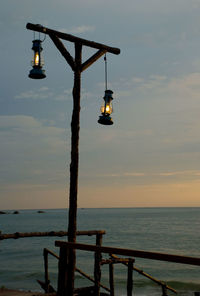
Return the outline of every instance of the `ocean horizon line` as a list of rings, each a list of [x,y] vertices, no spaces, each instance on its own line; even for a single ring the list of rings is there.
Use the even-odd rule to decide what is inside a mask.
[[[172,208],[176,209],[189,208],[191,209],[192,208],[196,209],[200,208],[200,206],[145,206],[147,207],[143,206],[139,207],[140,206],[132,207],[118,207],[114,206],[116,207],[77,207],[78,210],[89,209],[154,209],[152,208],[159,209],[174,209]],[[56,208],[43,208],[37,207],[39,208],[18,208],[6,209],[0,208],[0,211],[25,211],[27,210],[32,211],[37,210],[35,211],[42,210],[68,210],[69,208],[70,207]]]

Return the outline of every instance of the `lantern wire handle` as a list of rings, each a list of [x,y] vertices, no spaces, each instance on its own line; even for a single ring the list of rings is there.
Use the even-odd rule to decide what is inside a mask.
[[[106,53],[104,57],[105,65],[105,90],[107,90],[107,60]]]
[[[41,39],[41,42],[45,41],[46,37],[46,34],[44,34],[44,37],[42,41]]]
[[[39,33],[39,39],[42,43],[46,38],[46,34],[44,34],[44,36],[43,40],[40,40],[40,31]],[[36,39],[35,35],[35,31],[33,32],[34,36],[34,41]]]

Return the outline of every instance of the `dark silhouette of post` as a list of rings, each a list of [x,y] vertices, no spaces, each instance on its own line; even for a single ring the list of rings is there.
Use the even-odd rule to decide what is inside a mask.
[[[57,31],[38,25],[28,23],[26,26],[27,29],[43,33],[49,35],[49,36],[57,48],[70,66],[74,74],[73,101],[73,110],[71,124],[71,153],[70,176],[69,205],[68,232],[68,242],[76,242],[77,220],[77,204],[78,182],[79,152],[79,141],[80,119],[80,109],[81,87],[81,73],[89,67],[103,55],[107,52],[115,54],[120,54],[120,49],[107,46],[107,45],[102,44],[76,37],[76,36]],[[71,249],[68,254],[67,265],[68,265],[67,270],[68,270],[66,279],[67,293],[69,296],[73,296],[74,286],[74,279],[75,273],[76,257],[75,250]],[[99,50],[87,60],[82,64],[82,46],[86,46]],[[75,47],[75,58],[72,57],[60,39],[66,40],[74,43]],[[65,293],[63,290],[63,296]]]

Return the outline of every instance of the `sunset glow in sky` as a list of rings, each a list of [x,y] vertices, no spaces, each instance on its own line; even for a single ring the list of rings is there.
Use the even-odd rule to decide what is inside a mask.
[[[31,69],[33,32],[26,29],[26,23],[31,22],[121,49],[121,55],[107,54],[108,70],[108,87],[113,90],[113,126],[101,126],[97,122],[104,93],[104,61],[103,57],[82,73],[79,186],[78,207],[133,207],[200,206],[200,17],[200,0],[123,0],[98,1],[94,0],[33,0],[3,0],[0,12],[0,28],[1,36],[0,53],[1,59],[0,90],[0,209],[63,208],[68,206],[70,151],[73,73],[48,36],[42,44],[45,64],[46,78],[38,81],[27,78]],[[96,51],[84,47],[83,54],[83,62]],[[73,43],[64,42],[64,43],[74,57]]]

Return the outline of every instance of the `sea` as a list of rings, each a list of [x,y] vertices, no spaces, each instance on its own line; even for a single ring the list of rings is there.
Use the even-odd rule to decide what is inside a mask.
[[[103,245],[130,249],[151,251],[197,257],[200,257],[200,208],[187,208],[182,208],[82,208],[78,209],[78,230],[105,230],[106,234],[103,237]],[[43,249],[47,248],[59,255],[59,250],[55,245],[55,240],[67,240],[67,237],[30,237],[32,238],[9,239],[0,241],[0,287],[15,289],[38,291],[42,291],[37,281],[38,280],[44,281],[44,270]],[[0,230],[2,234],[20,232],[67,231],[68,219],[68,209],[47,209],[40,213],[36,210],[19,210],[19,214],[13,214],[14,211],[8,210],[6,215],[0,215]],[[135,267],[139,268],[153,277],[164,282],[177,291],[179,296],[194,295],[194,291],[200,291],[200,267],[190,265],[173,263],[137,258],[135,258]],[[144,295],[153,296],[162,295],[162,291],[161,287],[149,279],[133,271],[133,295],[140,296]],[[127,267],[121,264],[115,264],[114,269],[115,295],[126,295],[127,275]],[[94,256],[90,252],[82,251],[77,251],[77,267],[81,269],[91,276],[93,276],[94,264]],[[58,261],[55,257],[49,256],[49,274],[51,285],[57,289]],[[76,274],[76,279],[75,283],[76,287],[89,286],[92,284],[87,280],[83,278],[80,274]],[[77,241],[83,243],[95,244],[95,236],[78,236]],[[102,283],[109,287],[108,274],[108,264],[102,267]],[[168,291],[168,295],[176,295],[172,292]]]

